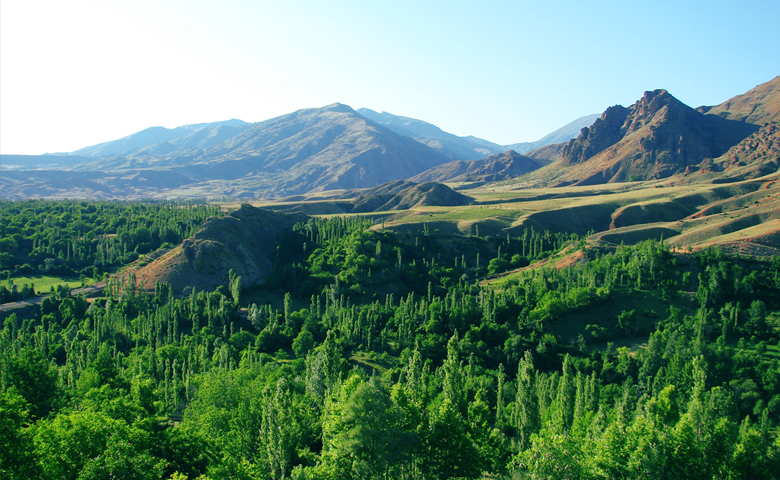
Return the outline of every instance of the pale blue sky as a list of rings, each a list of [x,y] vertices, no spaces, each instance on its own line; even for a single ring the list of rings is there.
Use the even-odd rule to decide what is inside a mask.
[[[690,106],[718,104],[780,74],[780,1],[763,1],[551,1],[544,2],[378,1],[236,1],[162,0],[133,2],[5,0],[0,5],[0,154],[32,154],[67,151],[118,138],[150,126],[171,126],[238,118],[254,123],[302,108],[319,107],[335,102],[426,120],[456,135],[474,135],[501,144],[535,140],[584,114],[599,113],[612,104],[631,105],[647,90],[664,88]]]

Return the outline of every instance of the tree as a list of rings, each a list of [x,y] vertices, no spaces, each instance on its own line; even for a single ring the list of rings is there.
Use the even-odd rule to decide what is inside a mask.
[[[442,403],[429,407],[430,423],[424,434],[422,464],[422,470],[431,478],[441,479],[462,478],[472,478],[477,476],[480,472],[479,454],[468,434],[465,422],[457,408],[446,396]]]
[[[104,455],[108,448],[120,442],[131,442],[133,447],[145,443],[147,437],[145,432],[129,427],[126,423],[111,418],[101,413],[87,410],[58,415],[54,418],[39,421],[35,437],[36,454],[42,467],[45,478],[55,478],[76,479],[83,468],[90,462]],[[95,471],[99,471],[107,465],[94,464]]]
[[[31,435],[31,429],[26,426],[29,420],[28,402],[12,387],[0,394],[0,477],[12,480],[24,480],[39,477],[41,472],[34,455],[34,448]]]
[[[304,328],[295,339],[293,342],[292,347],[294,352],[297,357],[301,358],[305,357],[307,353],[311,350],[315,343],[313,334]]]
[[[81,471],[78,477],[79,480],[102,480],[106,479],[141,480],[156,480],[162,478],[166,465],[165,461],[139,449],[127,440],[119,439],[112,436],[108,442],[108,448],[100,455],[89,460]]]
[[[512,416],[513,424],[517,431],[520,438],[520,445],[521,449],[529,447],[532,433],[536,432],[539,426],[539,418],[538,401],[535,382],[536,372],[533,365],[533,358],[530,350],[526,350],[523,358],[519,363],[516,388],[516,394]]]
[[[30,347],[23,347],[18,354],[10,357],[7,365],[8,375],[8,385],[16,387],[17,392],[29,405],[30,414],[34,418],[40,418],[45,416],[55,408],[60,398],[56,371],[50,365],[40,350]]]
[[[285,478],[290,465],[295,427],[292,415],[291,401],[289,388],[285,378],[280,378],[272,392],[266,392],[262,410],[262,426],[260,432],[266,454],[272,480],[280,480]]]
[[[374,381],[362,382],[350,396],[343,408],[340,421],[342,429],[335,442],[339,447],[342,456],[350,460],[352,478],[363,479],[396,478],[391,473],[394,466],[399,466],[409,461],[417,442],[417,433],[402,431],[399,427],[399,412],[395,407],[389,395]]]

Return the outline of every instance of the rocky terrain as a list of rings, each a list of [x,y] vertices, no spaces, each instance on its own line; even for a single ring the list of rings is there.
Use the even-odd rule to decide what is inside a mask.
[[[768,162],[764,167],[756,167],[756,157],[752,163],[755,171],[767,173],[773,171],[771,140],[774,131],[770,125],[762,132],[758,131],[766,124],[778,120],[780,109],[780,76],[714,107],[701,107],[694,109],[682,103],[665,90],[647,91],[639,101],[627,108],[619,105],[610,107],[589,127],[583,129],[578,137],[568,142],[529,153],[530,157],[554,160],[548,167],[533,172],[526,180],[545,185],[586,185],[637,180],[660,179],[701,169],[711,171],[714,164],[721,164],[724,170],[732,166],[727,158],[719,157],[749,152],[754,145],[764,144],[762,162]]]
[[[271,270],[276,242],[280,234],[291,229],[296,222],[305,221],[307,217],[301,214],[291,215],[272,212],[247,205],[221,218],[210,218],[194,236],[134,272],[137,280],[143,288],[153,288],[156,281],[170,282],[176,293],[187,293],[193,288],[210,290],[227,283],[230,270],[242,277],[242,285],[246,286],[260,283]]]

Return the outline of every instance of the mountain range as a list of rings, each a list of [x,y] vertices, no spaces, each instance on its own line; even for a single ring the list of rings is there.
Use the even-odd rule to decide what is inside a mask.
[[[780,116],[780,76],[719,105],[690,108],[663,89],[646,92],[636,103],[628,107],[617,105],[608,108],[597,118],[583,117],[536,142],[513,145],[513,150],[472,136],[454,136],[426,122],[367,109],[356,110],[338,103],[320,108],[306,109],[254,124],[236,120],[171,128],[153,127],[129,136],[65,154],[38,156],[2,155],[1,198],[156,198],[217,197],[270,199],[332,190],[369,188],[398,180],[449,182],[488,182],[517,178],[527,186],[588,185],[664,178],[698,171],[752,177],[776,170],[777,126]],[[540,145],[522,155],[517,152]]]
[[[232,119],[225,121],[187,125],[170,129],[163,127],[151,127],[125,137],[115,140],[80,149],[70,153],[61,155],[72,155],[88,157],[98,157],[114,155],[127,155],[141,153],[147,153],[161,155],[167,155],[177,152],[207,147],[224,141],[248,129],[252,125],[241,120]]]
[[[780,120],[780,76],[715,107],[701,107],[694,109],[682,103],[665,90],[648,91],[634,104],[628,108],[618,105],[610,107],[589,127],[583,128],[579,136],[565,143],[540,149],[552,163],[529,174],[524,180],[530,184],[543,185],[585,185],[665,178],[675,174],[685,174],[703,169],[726,170],[722,166],[726,160],[721,157],[734,149],[752,151],[759,139],[753,136],[763,129],[760,137],[770,152],[773,148],[776,129],[772,125]],[[539,158],[538,151],[528,153],[535,158]],[[772,157],[761,157],[771,163]]]

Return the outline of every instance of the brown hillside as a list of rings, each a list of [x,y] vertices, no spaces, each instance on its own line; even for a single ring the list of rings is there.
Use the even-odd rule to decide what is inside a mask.
[[[744,178],[752,178],[765,175],[777,171],[780,163],[780,123],[772,122],[764,125],[757,131],[730,149],[722,156],[714,160],[714,164],[726,172],[728,176],[738,175]]]
[[[209,219],[197,233],[177,247],[135,272],[139,284],[144,288],[152,288],[157,280],[171,283],[176,293],[182,293],[191,288],[212,289],[228,283],[228,274],[231,269],[241,277],[243,286],[259,284],[270,271],[277,237],[283,232],[289,230],[297,221],[305,221],[305,215],[287,215],[263,210],[245,204],[238,210],[224,217]]]
[[[726,119],[761,125],[771,121],[780,121],[780,75],[771,80],[754,88],[744,94],[734,97],[719,105],[712,107],[700,107],[699,111]]]

